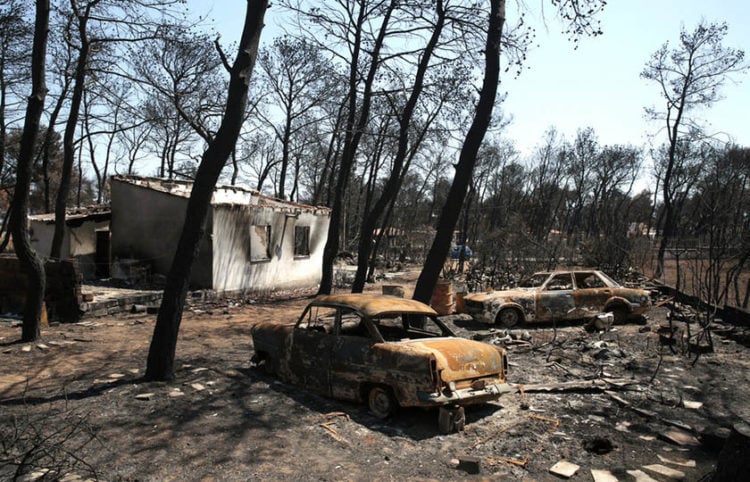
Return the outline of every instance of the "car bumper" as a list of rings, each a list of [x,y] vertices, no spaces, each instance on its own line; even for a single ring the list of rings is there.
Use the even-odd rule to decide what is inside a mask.
[[[464,307],[463,313],[470,315],[476,321],[485,323],[490,324],[494,324],[494,319],[492,313],[489,312],[482,309],[471,308],[469,307]]]
[[[417,392],[418,401],[420,406],[437,406],[449,404],[455,404],[464,405],[482,403],[489,401],[498,399],[503,394],[512,392],[514,390],[508,383],[495,383],[484,386],[484,388],[477,390],[471,388],[456,390],[454,391],[447,389],[442,392]]]

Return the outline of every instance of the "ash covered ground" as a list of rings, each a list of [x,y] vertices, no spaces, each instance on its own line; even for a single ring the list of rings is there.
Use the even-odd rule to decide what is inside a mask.
[[[457,479],[564,480],[549,469],[561,462],[579,467],[569,480],[590,481],[596,476],[631,481],[644,474],[656,480],[699,480],[713,472],[723,443],[734,421],[750,418],[748,334],[741,328],[715,323],[713,353],[685,355],[681,340],[671,350],[658,330],[667,324],[667,307],[652,309],[646,323],[619,325],[609,332],[588,332],[579,324],[527,326],[505,332],[457,315],[444,318],[461,336],[508,344],[510,367],[509,381],[520,389],[494,403],[468,408],[466,430],[444,436],[437,430],[437,411],[402,409],[395,418],[383,421],[370,415],[365,406],[323,398],[280,382],[251,366],[251,327],[258,321],[294,322],[308,298],[259,302],[228,301],[191,307],[185,314],[177,348],[177,379],[172,383],[141,382],[155,316],[130,314],[44,328],[42,343],[16,344],[20,331],[13,320],[0,321],[0,421],[3,430],[0,475],[3,480],[29,470],[39,480],[75,479],[128,480],[453,480]],[[26,467],[16,474],[18,460],[25,460]],[[390,284],[413,280],[388,279]]]

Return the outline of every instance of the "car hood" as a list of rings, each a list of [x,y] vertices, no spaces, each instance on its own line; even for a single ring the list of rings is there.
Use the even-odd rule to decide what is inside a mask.
[[[446,382],[469,379],[485,376],[496,375],[504,372],[503,357],[500,349],[487,343],[451,337],[413,340],[396,342],[400,345],[405,345],[414,350],[433,355],[437,362],[437,368],[441,373],[442,380]]]
[[[537,288],[519,288],[511,290],[495,291],[483,293],[476,293],[465,295],[463,300],[470,300],[484,303],[492,300],[506,298],[527,297],[530,293],[534,292]]]

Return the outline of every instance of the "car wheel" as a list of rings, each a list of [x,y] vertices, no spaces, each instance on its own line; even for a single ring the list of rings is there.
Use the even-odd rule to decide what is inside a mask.
[[[621,307],[617,306],[607,310],[612,314],[614,318],[613,322],[615,325],[622,324],[626,322],[628,318],[628,314],[626,310]]]
[[[276,369],[276,365],[273,359],[269,357],[267,357],[264,362],[263,367],[266,374],[271,375],[275,375],[277,370]]]
[[[521,320],[521,316],[518,310],[511,308],[506,308],[501,310],[498,314],[496,318],[496,324],[500,324],[508,328],[516,326]]]
[[[276,371],[274,363],[272,359],[266,354],[257,353],[252,357],[251,362],[256,368],[263,371],[263,373],[270,375],[274,375]]]
[[[383,419],[392,415],[395,411],[397,407],[397,403],[391,392],[387,387],[377,386],[370,389],[368,396],[368,406],[371,413],[378,418]]]
[[[438,423],[438,427],[441,433],[448,434],[455,432],[463,431],[465,426],[465,417],[464,408],[460,406],[451,408],[447,407],[439,407]]]

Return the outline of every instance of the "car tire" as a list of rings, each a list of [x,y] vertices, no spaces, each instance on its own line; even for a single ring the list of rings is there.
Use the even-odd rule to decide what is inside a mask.
[[[380,419],[384,419],[389,417],[394,414],[398,406],[398,405],[390,389],[382,386],[375,386],[370,389],[368,393],[368,407],[371,413],[376,417]]]
[[[496,324],[499,324],[507,328],[511,328],[517,325],[521,322],[521,316],[520,312],[516,309],[512,308],[504,308],[497,314],[496,319]]]
[[[267,354],[261,353],[257,353],[252,357],[251,361],[257,369],[268,375],[274,375],[276,371],[275,366],[273,361]]]
[[[465,426],[465,415],[463,407],[448,408],[446,407],[439,407],[438,424],[439,431],[443,434],[448,434],[456,432],[463,431]]]
[[[615,325],[619,325],[623,324],[627,321],[629,316],[627,311],[622,307],[616,306],[606,310],[612,314],[614,318],[613,323]]]

